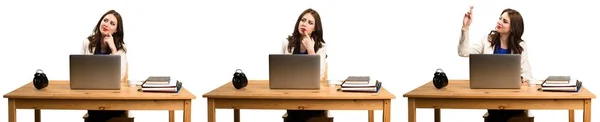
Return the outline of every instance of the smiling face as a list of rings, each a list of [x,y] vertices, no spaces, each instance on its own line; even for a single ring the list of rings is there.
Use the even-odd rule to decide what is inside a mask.
[[[510,31],[511,27],[510,24],[511,26],[511,21],[508,13],[506,12],[504,12],[501,16],[497,22],[497,25],[495,29],[498,33],[503,34],[508,34]]]
[[[315,23],[316,25],[314,16],[308,13],[307,13],[303,15],[298,25],[298,27],[300,34],[305,35],[311,35],[313,31],[314,33]]]
[[[100,28],[99,28],[102,35],[107,35],[115,33],[117,30],[118,25],[118,21],[116,17],[112,14],[107,14],[106,16],[102,18],[100,25]]]

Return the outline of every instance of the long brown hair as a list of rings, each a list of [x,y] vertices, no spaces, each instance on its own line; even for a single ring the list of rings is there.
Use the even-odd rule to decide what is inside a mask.
[[[514,9],[508,8],[504,10],[503,10],[501,14],[507,13],[509,17],[510,21],[510,27],[507,46],[510,51],[514,54],[520,54],[522,53],[524,49],[523,48],[520,44],[520,42],[523,42],[522,37],[524,30],[524,24],[523,19],[520,13]],[[488,40],[491,44],[490,46],[493,47],[497,45],[500,45],[500,33],[496,32],[494,30],[489,33]]]
[[[88,35],[88,39],[90,42],[88,46],[89,51],[92,52],[94,51],[94,47],[100,46],[98,45],[97,45],[99,41],[102,41],[103,37],[100,31],[100,25],[102,21],[103,18],[108,15],[111,14],[115,16],[117,20],[117,30],[112,36],[115,43],[115,46],[117,50],[122,50],[126,52],[126,50],[124,46],[123,45],[125,44],[123,39],[124,37],[123,23],[122,18],[120,14],[114,10],[110,10],[104,14],[100,19],[94,29],[92,34],[89,37]]]
[[[316,52],[322,47],[325,42],[323,38],[323,30],[321,22],[321,19],[317,11],[314,10],[310,8],[302,12],[298,18],[294,27],[293,33],[287,37],[288,42],[288,46],[287,48],[290,53],[292,52],[292,48],[296,46],[298,42],[302,39],[302,36],[298,30],[298,27],[300,22],[302,18],[305,14],[311,14],[315,19],[315,27],[314,32],[311,33],[311,38],[313,38],[315,42],[314,48],[315,52]],[[310,47],[305,47],[308,48]]]

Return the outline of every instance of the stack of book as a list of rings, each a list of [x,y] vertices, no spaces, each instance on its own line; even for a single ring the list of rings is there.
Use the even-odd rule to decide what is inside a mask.
[[[546,78],[542,84],[540,89],[543,91],[554,91],[573,92],[578,92],[580,89],[582,85],[582,82],[576,79],[571,78],[570,76],[548,76],[550,77]]]
[[[342,82],[340,90],[344,92],[378,92],[381,87],[381,82],[378,81],[371,78],[369,77],[371,76],[349,76]]]
[[[168,76],[149,76],[151,77],[147,78],[141,86],[143,88],[139,89],[144,92],[165,92],[176,93],[181,89],[182,85],[182,83],[177,80],[172,79]]]

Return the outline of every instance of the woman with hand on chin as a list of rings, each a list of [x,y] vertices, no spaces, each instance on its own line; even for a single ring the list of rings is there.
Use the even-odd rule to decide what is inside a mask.
[[[126,48],[123,39],[124,35],[123,28],[123,23],[121,15],[117,11],[111,10],[104,14],[98,22],[94,29],[92,34],[83,42],[83,45],[81,50],[83,54],[104,55],[121,55],[121,78],[124,82],[128,79],[126,78],[127,72],[127,67]],[[104,110],[100,111],[92,110],[88,110],[88,120],[91,120],[91,122],[106,122],[111,118],[123,115],[127,112],[126,111],[120,110]]]
[[[299,16],[295,25],[292,35],[288,36],[287,40],[283,42],[282,51],[283,54],[299,54],[316,55],[320,55],[321,64],[320,69],[321,78],[325,77],[324,76],[324,68],[326,56],[326,51],[325,42],[323,38],[323,31],[319,14],[315,10],[311,9],[307,9]],[[288,116],[286,119],[286,122],[305,122],[310,118],[320,116],[325,114],[325,110],[287,110]]]
[[[535,80],[533,80],[527,54],[527,45],[521,37],[524,31],[524,23],[521,14],[517,11],[510,8],[503,10],[497,22],[496,28],[490,32],[487,36],[471,45],[469,41],[469,27],[471,23],[473,6],[471,6],[469,11],[464,15],[463,22],[462,33],[458,47],[458,54],[462,57],[467,57],[471,54],[521,54],[521,77],[523,85],[531,84],[535,84]],[[522,115],[526,110],[488,110],[488,119],[492,122],[505,122],[512,117]]]

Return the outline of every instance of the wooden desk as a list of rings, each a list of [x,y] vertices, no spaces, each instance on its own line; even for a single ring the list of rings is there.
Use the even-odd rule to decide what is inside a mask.
[[[240,122],[239,109],[276,109],[299,110],[369,110],[369,122],[374,122],[373,110],[383,110],[383,122],[390,122],[390,113],[391,99],[395,99],[395,96],[382,87],[378,93],[360,93],[358,92],[352,93],[337,91],[337,87],[321,86],[321,90],[273,90],[269,89],[268,81],[249,81],[248,86],[245,88],[238,90],[229,82],[203,95],[208,101],[208,122],[216,122],[216,118],[215,109],[220,108],[234,109],[234,122]]]
[[[434,108],[435,118],[435,122],[440,122],[440,108],[457,109],[541,109],[569,109],[569,114],[570,122],[574,122],[574,109],[583,109],[583,118],[584,122],[590,122],[591,118],[591,100],[596,96],[586,89],[582,87],[579,92],[548,92],[538,91],[539,85],[535,87],[523,86],[519,89],[470,89],[468,80],[451,80],[448,86],[442,89],[436,89],[431,82],[429,82],[403,95],[404,97],[408,97],[408,118],[409,122],[416,122],[416,108]]]
[[[35,121],[40,122],[40,109],[60,109],[83,110],[170,110],[170,122],[174,121],[174,110],[184,110],[184,122],[191,122],[191,100],[196,97],[184,88],[182,88],[179,93],[148,93],[137,91],[138,87],[132,88],[123,83],[121,90],[70,90],[69,83],[68,81],[50,81],[48,87],[37,91],[31,82],[3,96],[8,99],[8,122],[16,122],[16,109],[35,109]]]

